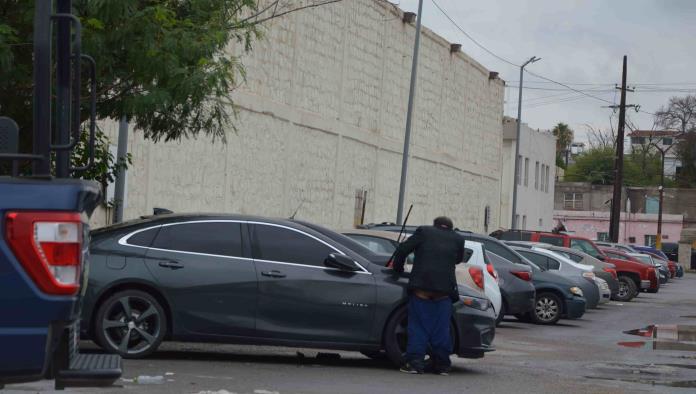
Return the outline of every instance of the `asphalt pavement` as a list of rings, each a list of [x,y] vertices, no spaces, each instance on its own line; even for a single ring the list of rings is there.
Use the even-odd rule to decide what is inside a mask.
[[[479,360],[454,359],[454,368],[449,376],[403,374],[385,362],[374,361],[354,352],[335,352],[321,350],[212,344],[167,343],[153,356],[144,360],[124,360],[124,377],[113,387],[97,389],[93,388],[67,389],[64,393],[213,393],[217,394],[238,393],[268,394],[307,393],[494,393],[696,393],[696,318],[696,274],[687,274],[684,278],[673,280],[656,294],[643,293],[630,303],[611,302],[589,312],[580,320],[562,320],[557,326],[537,326],[508,319],[498,328],[495,343],[498,350]],[[6,386],[6,393],[52,392],[52,381]],[[657,324],[657,329],[640,330],[645,336],[626,334],[630,330],[642,329]],[[84,342],[85,347],[95,349],[90,343]]]

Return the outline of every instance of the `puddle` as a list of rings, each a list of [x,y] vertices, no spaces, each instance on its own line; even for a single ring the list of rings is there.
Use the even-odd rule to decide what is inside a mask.
[[[625,334],[658,339],[661,340],[682,341],[689,342],[696,342],[696,325],[650,325],[642,328],[624,331]]]
[[[585,377],[591,379],[626,382],[682,388],[696,388],[696,380],[694,380],[693,371],[696,367],[696,365],[684,364],[634,364],[612,363],[600,363],[590,366],[590,369],[596,372],[596,375],[590,375]]]

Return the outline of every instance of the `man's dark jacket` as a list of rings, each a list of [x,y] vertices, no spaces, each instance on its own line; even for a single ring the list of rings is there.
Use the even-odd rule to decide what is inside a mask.
[[[409,254],[414,252],[414,263],[410,274],[409,289],[414,290],[420,290],[456,296],[457,292],[457,286],[455,272],[455,265],[461,263],[464,257],[464,239],[454,231],[445,228],[432,226],[422,226],[417,228],[413,235],[400,245],[395,253],[393,264],[393,269],[398,272],[403,272],[406,259]]]

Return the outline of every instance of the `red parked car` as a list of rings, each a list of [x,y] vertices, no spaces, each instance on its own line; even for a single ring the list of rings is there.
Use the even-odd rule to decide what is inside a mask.
[[[609,255],[604,249],[600,249],[589,239],[569,234],[543,232],[519,230],[510,230],[491,234],[502,240],[511,240],[540,242],[580,250],[598,259],[615,265],[619,282],[619,290],[615,300],[626,302],[634,298],[642,289],[655,294],[660,289],[659,276],[654,267],[636,261],[621,251],[613,249],[606,249],[611,251],[613,255]],[[618,255],[612,252],[618,252]]]
[[[619,269],[619,265],[631,266],[635,268],[640,276],[640,283],[634,275],[633,278],[639,285],[635,290],[644,290],[650,293],[657,293],[660,287],[658,270],[653,266],[646,264],[622,251],[618,249],[608,248],[602,248],[603,253],[607,256],[607,261],[617,265],[617,272]]]

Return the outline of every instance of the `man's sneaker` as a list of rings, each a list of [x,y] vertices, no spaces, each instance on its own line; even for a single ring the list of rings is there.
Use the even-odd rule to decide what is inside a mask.
[[[408,363],[407,363],[401,367],[400,370],[402,372],[412,374],[422,374],[423,372],[424,371],[416,368],[415,368]]]

